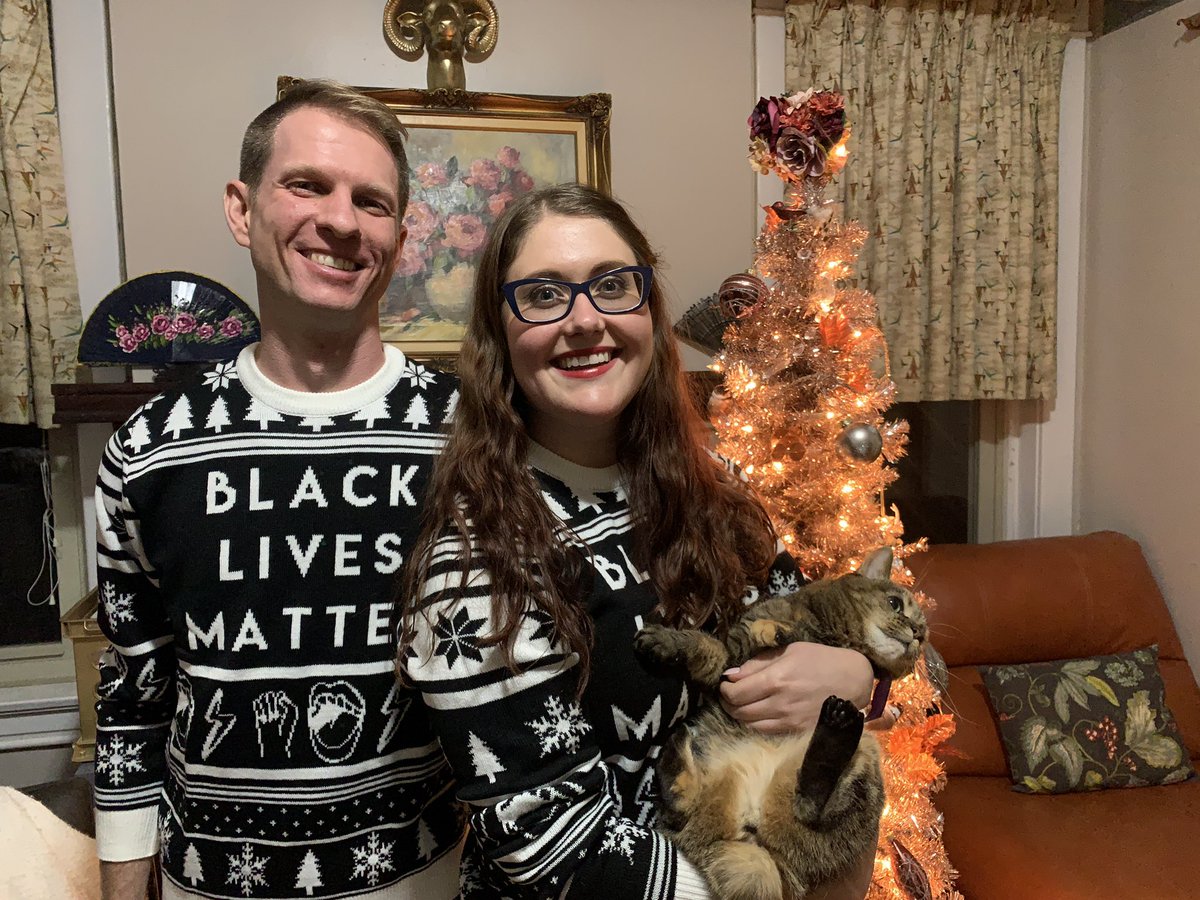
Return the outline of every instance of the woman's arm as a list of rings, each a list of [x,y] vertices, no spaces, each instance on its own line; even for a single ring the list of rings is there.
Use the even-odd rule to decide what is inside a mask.
[[[560,896],[569,883],[568,898],[709,898],[703,881],[662,835],[623,816],[613,774],[595,742],[594,730],[577,697],[578,660],[556,642],[552,626],[540,612],[531,612],[521,623],[513,649],[516,672],[507,667],[502,648],[483,643],[492,630],[491,599],[486,573],[473,571],[462,589],[456,555],[439,546],[426,591],[433,597],[444,584],[463,599],[436,603],[414,622],[416,640],[400,662],[406,676],[424,698],[434,729],[458,781],[458,796],[470,805],[476,841],[494,864],[491,876],[528,889],[536,896]]]

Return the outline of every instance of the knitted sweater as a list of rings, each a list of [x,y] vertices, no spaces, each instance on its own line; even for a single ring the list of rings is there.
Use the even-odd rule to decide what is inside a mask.
[[[701,876],[654,827],[657,790],[654,764],[671,730],[695,707],[699,697],[678,678],[648,673],[633,655],[633,637],[657,604],[646,574],[634,564],[630,511],[617,469],[583,469],[535,445],[529,457],[547,505],[591,551],[592,575],[587,607],[594,623],[592,669],[585,694],[577,701],[578,658],[559,645],[551,618],[532,606],[520,625],[513,650],[516,672],[506,665],[501,648],[479,643],[493,630],[488,573],[481,569],[470,572],[461,599],[435,602],[417,621],[417,638],[402,662],[410,681],[421,692],[458,783],[458,795],[472,807],[472,832],[464,855],[463,900],[554,896],[648,900],[702,898],[710,896]],[[446,537],[436,550],[426,595],[461,585],[459,538]],[[774,592],[793,590],[800,584],[793,560],[781,554],[770,576]]]
[[[97,845],[101,859],[114,861],[161,855],[167,897],[374,897],[443,900],[455,896],[463,816],[452,795],[451,776],[419,700],[395,682],[391,618],[393,582],[419,525],[418,504],[443,439],[440,428],[457,399],[454,377],[429,371],[388,347],[384,367],[368,381],[346,391],[312,394],[280,388],[260,374],[249,347],[232,363],[217,364],[199,384],[160,396],[143,406],[107,443],[97,486],[99,623],[113,646],[102,657],[96,756]]]

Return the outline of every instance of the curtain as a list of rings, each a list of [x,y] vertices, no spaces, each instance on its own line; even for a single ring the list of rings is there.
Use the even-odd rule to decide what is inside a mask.
[[[50,427],[53,415],[52,382],[73,381],[81,319],[66,205],[49,30],[49,12],[47,0],[0,0],[0,179],[0,422]]]
[[[786,78],[789,92],[815,87],[842,90],[852,131],[849,162],[839,181],[848,218],[858,219],[870,234],[859,261],[859,274],[877,298],[900,400],[987,399],[1051,399],[1055,389],[1059,97],[1063,54],[1074,9],[1071,0],[806,0],[786,6]]]

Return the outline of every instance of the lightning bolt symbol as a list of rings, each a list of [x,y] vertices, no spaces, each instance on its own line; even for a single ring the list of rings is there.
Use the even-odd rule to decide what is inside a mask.
[[[144,666],[136,681],[136,687],[142,692],[140,701],[145,702],[158,699],[163,695],[168,683],[169,678],[154,678],[155,670],[155,660],[151,659]]]
[[[377,752],[382,752],[384,747],[394,736],[401,720],[412,703],[412,697],[407,697],[401,700],[399,696],[400,686],[394,682],[380,711],[389,716],[377,743]]]
[[[223,688],[219,688],[213,696],[205,713],[204,719],[212,726],[203,743],[200,757],[206,761],[216,747],[232,729],[236,721],[236,714],[222,714],[220,709],[223,698]]]

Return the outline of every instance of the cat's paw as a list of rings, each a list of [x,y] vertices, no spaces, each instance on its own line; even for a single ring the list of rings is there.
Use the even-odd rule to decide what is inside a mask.
[[[842,732],[855,733],[855,739],[862,732],[864,721],[864,715],[851,702],[832,694],[824,701],[817,723],[818,727],[834,733]]]
[[[683,667],[686,661],[687,637],[677,630],[664,625],[650,624],[639,630],[634,639],[634,650],[639,659],[653,667],[669,669],[677,669]]]

